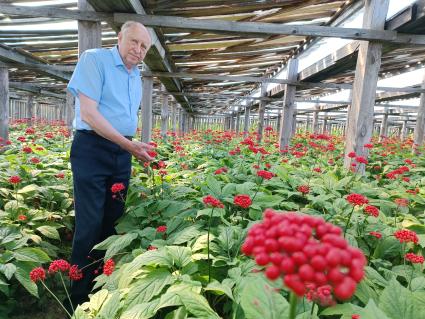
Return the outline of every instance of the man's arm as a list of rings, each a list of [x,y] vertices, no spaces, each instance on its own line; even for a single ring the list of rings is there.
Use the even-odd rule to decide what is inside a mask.
[[[93,128],[95,132],[118,145],[129,152],[138,159],[148,161],[154,160],[146,153],[154,148],[150,145],[142,142],[129,140],[122,135],[108,122],[98,110],[97,102],[88,97],[80,92],[79,93],[80,109],[81,119]]]

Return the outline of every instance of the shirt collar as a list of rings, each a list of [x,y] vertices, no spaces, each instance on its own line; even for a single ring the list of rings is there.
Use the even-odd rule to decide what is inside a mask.
[[[127,70],[126,66],[124,64],[119,52],[118,47],[117,45],[111,49],[115,65],[118,66],[122,66]],[[138,76],[140,75],[140,71],[138,67],[136,66],[134,66],[130,72],[131,76]]]

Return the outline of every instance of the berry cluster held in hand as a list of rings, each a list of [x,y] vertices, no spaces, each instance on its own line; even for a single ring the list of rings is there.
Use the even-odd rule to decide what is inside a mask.
[[[299,296],[307,295],[308,298],[324,305],[330,305],[334,303],[335,299],[342,300],[350,299],[356,290],[356,285],[363,279],[366,260],[361,250],[351,247],[341,235],[342,231],[339,227],[326,222],[321,218],[301,214],[293,212],[281,213],[268,208],[264,213],[264,218],[262,222],[251,227],[242,248],[243,253],[254,257],[257,264],[266,267],[265,275],[271,280],[275,280],[282,276],[285,285]]]

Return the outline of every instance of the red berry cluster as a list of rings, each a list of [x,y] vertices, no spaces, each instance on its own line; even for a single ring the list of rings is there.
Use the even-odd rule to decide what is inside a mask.
[[[167,226],[163,225],[159,226],[158,226],[156,230],[158,233],[162,233],[166,232],[167,228]]]
[[[226,172],[229,170],[225,167],[222,167],[218,169],[213,173],[216,175],[218,175]]]
[[[203,202],[206,206],[210,206],[220,208],[224,208],[224,204],[221,201],[210,195],[208,195],[203,198]]]
[[[115,263],[113,259],[108,259],[103,266],[103,272],[106,276],[110,276],[113,272],[115,268]]]
[[[368,164],[368,161],[365,157],[361,156],[356,156],[355,160],[357,161],[355,162],[366,164]]]
[[[368,205],[364,208],[364,212],[369,215],[374,217],[378,217],[379,215],[379,209],[377,207],[369,205]]]
[[[367,198],[364,196],[360,194],[354,193],[347,195],[346,200],[353,206],[360,206],[368,203],[369,202]]]
[[[297,187],[297,191],[301,192],[303,194],[308,194],[310,191],[310,187],[307,185],[301,185]]]
[[[249,195],[243,194],[239,195],[236,195],[234,198],[234,204],[243,208],[249,208],[252,203],[252,201]]]
[[[405,259],[413,263],[417,263],[421,264],[424,263],[424,257],[420,255],[417,255],[413,253],[408,253],[405,255]]]
[[[58,260],[54,260],[50,265],[48,269],[48,272],[51,274],[55,273],[59,271],[64,272],[68,271],[71,266],[66,260],[60,259]]]
[[[342,232],[340,228],[324,221],[322,218],[299,214],[292,212],[284,213],[276,212],[268,208],[264,213],[263,223],[256,224],[248,231],[248,235],[242,247],[243,254],[254,256],[257,264],[261,266],[267,266],[265,273],[269,279],[275,280],[281,276],[285,285],[301,297],[308,292],[311,298],[328,300],[326,291],[331,291],[333,296],[340,300],[347,300],[354,294],[357,284],[364,276],[365,257],[361,251],[348,245],[345,239],[341,236]]]
[[[263,170],[259,170],[258,172],[257,170],[257,176],[264,178],[262,179],[266,179],[268,180],[275,176],[275,174],[271,172]]]
[[[419,240],[417,235],[414,231],[406,230],[408,229],[404,229],[402,230],[397,230],[394,234],[394,236],[401,242],[399,243],[407,242],[405,243],[412,242],[416,244],[417,244]]]
[[[394,203],[398,205],[396,206],[403,207],[407,207],[409,204],[409,200],[405,198],[398,198],[394,200]]]
[[[49,266],[48,270],[49,274],[54,274],[59,271],[64,272],[68,271],[68,275],[71,280],[75,281],[79,280],[83,278],[83,274],[76,264],[71,266],[66,260],[61,259],[58,260],[54,260]],[[30,273],[30,277],[31,281],[35,282],[40,281],[44,281],[46,278],[46,270],[42,267],[35,267]]]
[[[122,183],[114,183],[111,188],[111,192],[113,193],[117,193],[125,189],[125,185]]]
[[[21,182],[23,180],[19,177],[21,176],[14,175],[16,176],[12,176],[8,179],[9,183],[13,184],[17,184]]]

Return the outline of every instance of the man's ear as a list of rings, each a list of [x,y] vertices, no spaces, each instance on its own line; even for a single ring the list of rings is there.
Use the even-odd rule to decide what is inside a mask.
[[[118,41],[121,41],[122,38],[122,34],[121,30],[118,34]]]

